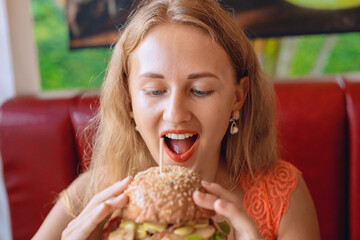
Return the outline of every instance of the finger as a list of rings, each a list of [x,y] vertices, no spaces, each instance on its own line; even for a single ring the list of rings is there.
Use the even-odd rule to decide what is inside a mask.
[[[214,203],[214,210],[219,214],[230,219],[233,225],[236,226],[241,224],[241,217],[238,217],[243,215],[243,213],[232,203],[222,199],[217,199]]]
[[[239,202],[239,200],[236,195],[235,195],[231,192],[220,185],[216,183],[211,183],[204,180],[203,179],[201,183],[205,190],[214,195],[218,196],[218,197],[226,200],[232,202]]]
[[[227,218],[230,222],[233,227],[239,232],[245,233],[245,231],[248,236],[255,236],[259,233],[256,227],[256,224],[253,223],[253,220],[248,217],[247,214],[239,209],[235,203],[226,201],[227,200],[221,199],[217,199],[214,203],[214,209],[218,214],[223,216]]]
[[[195,203],[201,207],[208,209],[214,210],[215,211],[219,214],[225,217],[233,216],[238,216],[242,215],[242,212],[231,202],[229,202],[223,199],[221,199],[216,196],[212,194],[209,194],[198,191],[196,191],[193,196]]]
[[[112,207],[112,209],[118,209],[124,207],[128,201],[128,196],[124,194],[121,194],[113,198],[107,200],[104,202]]]
[[[195,191],[193,194],[193,199],[196,204],[203,208],[210,209],[210,210],[214,210],[214,204],[218,197],[212,194],[205,193],[200,191]]]
[[[121,194],[115,198],[102,203],[95,208],[89,211],[70,222],[68,226],[63,233],[62,239],[83,239],[87,238],[98,225],[108,216],[115,210],[124,206],[128,201],[128,195]]]
[[[128,185],[132,180],[133,179],[130,175],[129,177],[115,183],[109,187],[102,191],[96,194],[84,210],[88,208],[90,209],[93,208],[103,202],[113,197],[115,197],[124,192]]]
[[[132,180],[133,178],[130,176],[128,176],[128,177],[122,180],[115,183],[101,192],[100,193],[97,197],[98,202],[102,202],[112,197],[116,196],[120,194],[126,189],[128,185]]]
[[[104,203],[102,203],[95,208],[83,215],[76,218],[72,221],[69,224],[62,234],[62,240],[85,239],[89,237],[89,236],[92,232],[105,217],[103,217],[109,209],[109,206]]]

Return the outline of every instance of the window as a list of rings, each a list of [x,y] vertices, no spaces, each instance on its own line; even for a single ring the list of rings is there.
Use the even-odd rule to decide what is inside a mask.
[[[65,0],[32,0],[32,8],[34,19],[34,29],[37,46],[42,89],[47,90],[80,89],[87,89],[98,88],[102,83],[111,52],[111,48],[88,48],[73,50],[69,50],[69,33],[65,18]],[[268,76],[278,78],[304,77],[312,75],[335,74],[341,74],[360,71],[360,32],[353,33],[308,35],[293,37],[258,39],[253,40],[253,44],[265,72]]]
[[[65,20],[64,5],[65,1],[45,0],[32,0],[32,9],[34,20],[34,34],[38,50],[38,55],[42,90],[49,90],[78,89],[89,89],[98,88],[101,84],[103,80],[106,68],[111,52],[109,48],[91,48],[86,49],[70,50],[68,46],[68,31]]]
[[[304,77],[313,75],[317,76],[331,74],[342,74],[352,72],[360,72],[360,39],[360,33],[344,33],[340,34],[330,34],[308,35],[293,37],[289,37],[262,39],[255,39],[253,44],[264,70],[267,75],[274,77]]]

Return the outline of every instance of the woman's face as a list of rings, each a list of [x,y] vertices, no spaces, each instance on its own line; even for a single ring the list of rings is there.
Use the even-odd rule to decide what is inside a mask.
[[[240,109],[245,93],[242,84],[236,85],[235,73],[230,60],[223,48],[211,39],[209,35],[203,31],[192,26],[167,24],[157,26],[151,29],[145,38],[130,56],[130,73],[129,77],[133,116],[140,133],[155,160],[159,163],[160,156],[159,151],[159,141],[162,136],[165,140],[163,158],[164,164],[181,165],[194,170],[200,173],[216,169],[219,161],[220,155],[221,142],[227,130],[232,112]]]

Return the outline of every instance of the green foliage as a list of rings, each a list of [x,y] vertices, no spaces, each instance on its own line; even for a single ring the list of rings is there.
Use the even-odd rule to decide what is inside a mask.
[[[327,64],[324,69],[322,73],[329,74],[334,74],[350,72],[360,71],[360,33],[348,33],[346,34],[338,34],[337,42],[332,51],[328,59]]]
[[[64,9],[57,6],[55,0],[32,0],[32,8],[34,19],[34,33],[38,49],[41,80],[43,90],[78,89],[86,89],[97,88],[101,85],[106,67],[110,54],[110,50],[104,48],[73,50],[69,50],[68,45],[68,31],[65,20],[64,13]]]
[[[322,69],[322,74],[340,74],[360,71],[360,33],[348,33],[344,34],[336,34],[337,39],[332,49],[330,49],[329,56],[326,62],[324,69]],[[326,39],[327,35],[310,35],[308,36],[299,36],[296,40],[297,44],[293,56],[289,74],[291,77],[306,76],[311,74]]]
[[[289,75],[292,77],[302,76],[311,74],[313,68],[317,60],[318,55],[321,50],[323,45],[325,41],[326,35],[312,35],[308,36],[301,36],[297,37],[295,50],[293,54],[292,61],[290,67]]]
[[[104,77],[105,69],[111,53],[110,49],[102,48],[98,48],[74,50],[69,50],[68,45],[68,30],[65,19],[64,7],[59,7],[56,0],[32,0],[32,9],[34,20],[34,33],[37,45],[42,88],[46,90],[75,89],[85,89],[98,88],[101,84]],[[323,70],[323,74],[338,74],[357,71],[360,71],[360,33],[350,33],[346,34],[337,34],[337,40],[331,52]],[[296,37],[296,44],[290,64],[290,68],[288,72],[290,77],[306,76],[311,74],[324,44],[326,39],[327,35],[309,35]],[[265,54],[264,71],[270,76],[274,74],[277,62],[277,55],[280,47],[276,39],[268,39],[265,48]]]
[[[263,69],[266,74],[270,75],[270,76],[274,74],[275,69],[276,65],[276,61],[278,52],[278,42],[276,38],[268,38],[265,45],[265,59]]]

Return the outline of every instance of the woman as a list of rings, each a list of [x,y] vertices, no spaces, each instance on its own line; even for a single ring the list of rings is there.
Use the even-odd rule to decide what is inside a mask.
[[[320,239],[315,210],[309,193],[301,176],[293,166],[277,159],[277,150],[274,125],[274,99],[272,86],[262,77],[257,58],[247,38],[229,14],[220,8],[218,3],[211,0],[155,0],[142,2],[123,30],[114,50],[108,69],[107,76],[102,88],[100,109],[96,120],[99,125],[90,169],[71,184],[49,214],[33,239],[100,239],[103,220],[115,210],[123,207],[129,201],[123,193],[132,177],[124,178],[159,163],[159,138],[164,137],[165,145],[164,163],[183,166],[198,172],[206,181],[202,183],[208,193],[195,192],[193,196],[195,203],[202,207],[215,210],[218,218],[225,218],[231,223],[232,229],[230,239]]]

